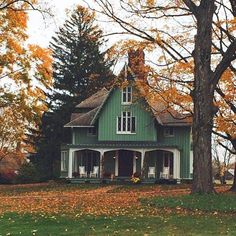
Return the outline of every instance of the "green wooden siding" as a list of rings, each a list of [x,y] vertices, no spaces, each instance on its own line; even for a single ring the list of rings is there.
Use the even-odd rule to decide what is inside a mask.
[[[157,129],[157,142],[172,146],[177,146],[180,151],[180,170],[181,178],[190,178],[189,170],[190,166],[190,140],[190,127],[174,127],[174,137],[165,137],[164,134],[164,127],[159,126]]]
[[[75,143],[73,144],[86,144],[91,143],[89,144],[93,143],[92,144],[97,142],[98,140],[98,135],[89,135],[88,132],[88,128],[75,128],[73,129],[74,135],[74,139]]]
[[[145,111],[145,103],[139,100],[138,103],[134,103],[130,105],[121,105],[121,93],[120,89],[115,89],[110,96],[110,97],[102,109],[99,119],[99,123],[98,140],[101,141],[156,141],[156,134],[154,124],[154,119],[150,112]],[[131,115],[136,117],[136,134],[117,134],[117,117],[120,116],[123,111],[129,111],[133,114]]]

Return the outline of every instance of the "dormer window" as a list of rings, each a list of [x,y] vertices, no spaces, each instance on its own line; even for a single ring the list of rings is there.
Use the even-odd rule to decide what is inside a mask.
[[[130,86],[128,86],[122,89],[122,103],[124,104],[128,104],[132,103],[132,87]]]

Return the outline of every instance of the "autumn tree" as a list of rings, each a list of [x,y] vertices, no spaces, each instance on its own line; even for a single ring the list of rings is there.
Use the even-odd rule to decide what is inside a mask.
[[[121,34],[128,34],[136,37],[147,45],[152,45],[160,57],[155,62],[157,69],[165,67],[161,74],[158,72],[160,78],[167,78],[170,80],[181,80],[181,83],[187,83],[186,87],[191,90],[190,94],[194,105],[193,110],[193,124],[192,128],[193,138],[194,167],[192,193],[210,193],[214,192],[211,167],[212,163],[211,144],[211,137],[213,125],[213,117],[217,113],[218,109],[214,102],[214,97],[216,89],[223,74],[232,64],[236,57],[235,21],[236,5],[234,0],[228,1],[202,0],[193,1],[191,0],[173,1],[143,0],[120,0],[118,4],[114,4],[110,1],[105,1],[101,0],[97,2],[98,6],[97,11],[119,25],[121,30],[110,32],[110,35]],[[187,78],[184,74],[174,77],[173,74],[177,74],[176,68],[185,68],[191,71],[191,76]]]
[[[95,22],[95,17],[94,13],[81,6],[77,6],[72,12],[63,25],[52,39],[50,47],[51,47],[53,59],[53,72],[54,86],[53,91],[49,94],[50,112],[44,114],[42,130],[44,139],[40,141],[39,152],[41,162],[48,163],[46,166],[51,169],[47,172],[53,174],[53,163],[60,160],[60,146],[63,142],[68,144],[69,130],[62,128],[70,119],[71,114],[77,104],[103,87],[108,87],[112,80],[112,75],[110,70],[111,62],[106,60],[105,56],[105,52],[101,52],[102,47],[104,42],[101,31]]]
[[[52,85],[51,68],[51,63],[50,50],[42,48],[36,45],[31,45],[27,44],[28,35],[27,34],[27,27],[28,15],[27,10],[31,9],[36,10],[36,5],[37,1],[12,1],[8,0],[6,1],[0,1],[0,48],[0,86],[1,128],[1,135],[0,139],[2,156],[6,154],[10,151],[22,151],[25,135],[32,127],[36,127],[40,120],[41,115],[46,109],[44,88],[48,88]]]
[[[225,72],[221,80],[216,89],[217,95],[215,98],[215,102],[219,108],[218,112],[215,119],[215,126],[213,131],[219,138],[219,144],[228,151],[232,155],[236,155],[236,122],[235,124],[236,118],[236,103],[235,105],[236,98],[235,73],[236,71],[232,64],[231,69]],[[231,191],[236,191],[236,163],[235,166],[235,170],[233,186],[231,187]],[[230,148],[221,141],[226,140],[230,142],[233,148]]]
[[[218,176],[219,177],[222,184],[225,182],[225,176],[226,172],[230,167],[233,160],[233,154],[229,151],[232,150],[231,145],[232,144],[228,141],[221,141],[218,136],[215,136],[213,139],[212,151],[213,159],[213,168],[215,168],[215,171]]]

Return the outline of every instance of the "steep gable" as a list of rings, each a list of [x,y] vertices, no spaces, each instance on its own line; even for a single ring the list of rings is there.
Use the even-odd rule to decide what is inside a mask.
[[[65,125],[63,126],[66,127],[84,127],[93,126],[93,120],[100,107],[101,106],[108,95],[109,91],[105,88],[103,88],[93,95],[86,99],[76,106],[76,108],[78,112],[74,113],[71,114],[71,121]]]

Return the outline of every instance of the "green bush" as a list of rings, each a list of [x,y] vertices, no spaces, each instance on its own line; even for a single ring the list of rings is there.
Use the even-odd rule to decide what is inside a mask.
[[[32,163],[25,163],[20,167],[19,172],[16,178],[17,183],[32,183],[39,182],[40,180],[39,173],[36,168]]]

